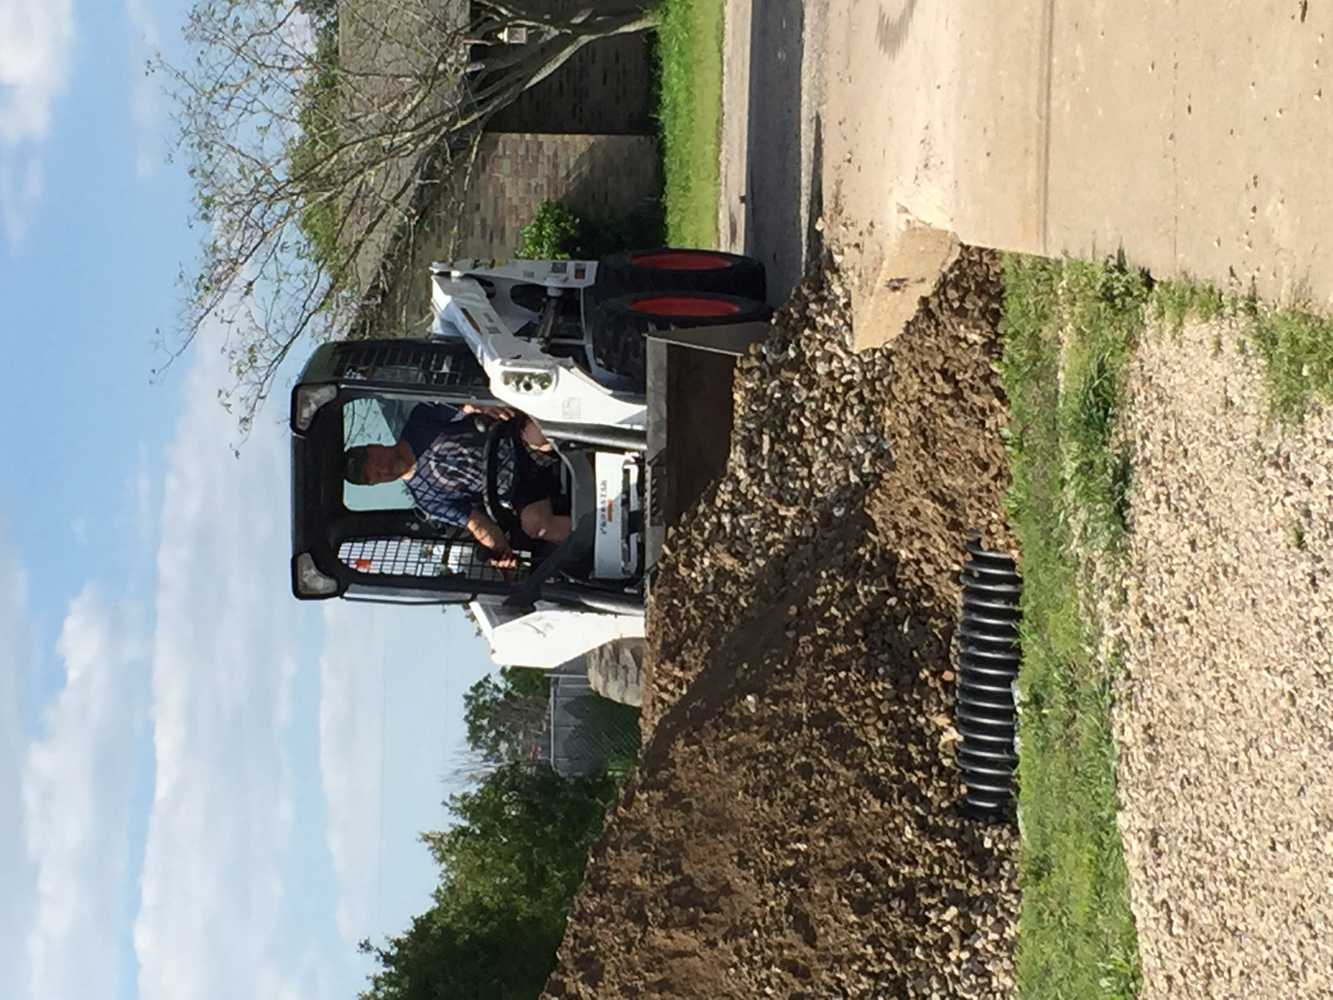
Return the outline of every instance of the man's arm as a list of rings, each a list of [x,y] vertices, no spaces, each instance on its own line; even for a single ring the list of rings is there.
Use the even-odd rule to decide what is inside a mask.
[[[478,404],[466,403],[460,408],[463,414],[481,414],[504,422],[515,417],[516,411],[511,407],[500,405]]]
[[[516,559],[507,536],[489,516],[479,508],[474,508],[468,518],[466,525],[469,531],[480,544],[494,554],[493,562],[502,568],[515,568]]]
[[[461,407],[463,414],[482,414],[501,421],[517,419],[522,420],[521,438],[531,451],[552,452],[553,447],[535,419],[510,407],[467,403]]]
[[[460,416],[460,411],[446,404],[421,403],[415,406],[399,438],[399,442],[406,442],[413,455],[418,457],[426,453],[437,436]]]

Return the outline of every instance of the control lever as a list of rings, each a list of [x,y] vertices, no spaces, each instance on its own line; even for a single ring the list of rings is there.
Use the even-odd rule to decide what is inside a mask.
[[[549,294],[545,304],[535,332],[535,338],[544,351],[549,348],[551,340],[554,334],[559,305],[558,292],[555,296]]]

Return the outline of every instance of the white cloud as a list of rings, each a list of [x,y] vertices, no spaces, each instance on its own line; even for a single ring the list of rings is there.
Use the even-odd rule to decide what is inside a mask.
[[[336,917],[338,930],[350,945],[367,936],[376,919],[380,892],[379,838],[382,806],[384,648],[388,639],[385,616],[369,608],[356,608],[356,616],[332,606],[325,611],[326,651],[320,661],[320,768],[329,813],[328,842],[339,889]]]
[[[0,219],[11,248],[16,247],[23,239],[44,190],[41,147],[49,133],[53,101],[66,89],[75,34],[72,0],[0,0]]]
[[[297,602],[289,591],[289,447],[285,422],[258,420],[237,461],[230,454],[236,423],[216,402],[216,388],[231,378],[216,329],[199,339],[185,387],[186,410],[169,447],[164,483],[153,499],[161,515],[152,685],[156,784],[144,861],[141,907],[134,930],[140,1000],[351,996],[361,984],[369,965],[354,952],[353,941],[396,933],[429,903],[437,872],[416,834],[443,825],[441,778],[451,710],[480,665],[467,633],[452,640],[438,611],[325,605],[324,654],[319,659],[318,761],[300,751],[313,736],[313,678],[297,669],[296,636],[303,626],[319,626],[321,607]],[[421,652],[422,635],[473,670],[444,670]],[[316,802],[322,779],[324,809]]]
[[[33,217],[44,193],[44,170],[42,161],[37,153],[0,145],[0,225],[11,250],[17,248],[25,239]]]
[[[133,37],[131,46],[133,81],[131,92],[131,116],[138,134],[135,161],[137,175],[141,178],[148,178],[155,174],[159,165],[158,158],[154,148],[158,138],[158,126],[161,119],[162,94],[146,71],[148,60],[160,51],[160,33],[156,15],[149,0],[125,0],[125,6]]]
[[[0,996],[19,997],[26,991],[28,974],[25,940],[31,922],[35,884],[34,875],[27,857],[23,826],[17,820],[22,814],[21,768],[25,742],[22,706],[22,680],[28,673],[33,661],[31,631],[27,618],[27,581],[25,572],[4,541],[3,524],[0,520],[0,634],[5,638],[0,644],[0,817],[6,817],[0,824],[0,882],[5,888],[0,894]]]
[[[51,103],[65,88],[70,51],[74,40],[73,0],[0,0],[0,140],[8,143],[44,137],[49,127]]]
[[[156,783],[145,852],[141,905],[134,930],[140,1000],[204,1000],[312,994],[312,968],[344,959],[340,953],[298,957],[316,932],[288,921],[290,869],[310,848],[295,829],[293,765],[287,754],[300,608],[287,591],[287,455],[281,427],[260,423],[237,460],[226,445],[236,435],[233,420],[216,402],[215,389],[229,377],[215,337],[204,335],[186,386],[187,405],[172,445],[161,502],[162,516],[152,677]]]
[[[28,751],[23,777],[24,817],[29,855],[37,870],[37,913],[27,936],[31,998],[70,1000],[103,994],[118,978],[122,928],[117,920],[124,907],[129,859],[129,814],[140,725],[135,721],[142,699],[144,649],[134,608],[108,605],[89,587],[71,604],[56,650],[65,662],[65,686],[46,713],[45,733]]]
[[[135,473],[131,482],[131,489],[136,517],[137,538],[141,544],[149,541],[153,531],[153,507],[154,485],[151,470],[152,466],[149,457],[147,444],[140,442],[137,449]]]

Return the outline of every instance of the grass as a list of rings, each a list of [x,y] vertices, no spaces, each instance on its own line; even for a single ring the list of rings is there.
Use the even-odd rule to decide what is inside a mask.
[[[1141,978],[1123,849],[1116,821],[1116,748],[1111,728],[1112,684],[1120,664],[1098,654],[1097,623],[1089,618],[1079,590],[1088,586],[1090,565],[1116,574],[1127,524],[1132,465],[1116,439],[1128,362],[1149,318],[1178,335],[1187,321],[1223,319],[1212,349],[1231,337],[1261,358],[1272,416],[1287,425],[1298,424],[1315,401],[1333,405],[1333,322],[1300,308],[1279,309],[1187,279],[1156,283],[1121,260],[1099,263],[1008,257],[1005,262],[1006,299],[1002,375],[1010,401],[1008,440],[1014,479],[1008,507],[1022,547],[1025,575],[1022,677],[1023,713],[1020,801],[1024,835],[1021,868],[1023,899],[1017,960],[1019,995],[1027,999],[1136,997]],[[1300,524],[1292,524],[1287,541],[1295,548],[1305,544]]]
[[[1070,260],[1052,274],[1048,265],[1032,269],[1042,273],[1042,284],[1053,282],[1055,318],[1064,335],[1062,388],[1056,405],[1057,429],[1064,467],[1065,483],[1077,528],[1075,542],[1095,550],[1114,550],[1125,532],[1129,481],[1129,458],[1110,443],[1120,405],[1126,368],[1132,346],[1143,327],[1144,307],[1149,298],[1150,284],[1146,274],[1129,268],[1122,262],[1106,265]]]
[[[1017,961],[1019,995],[1026,998],[1129,998],[1138,995],[1139,974],[1136,933],[1129,905],[1128,878],[1116,821],[1115,748],[1111,730],[1111,683],[1115,667],[1097,658],[1095,625],[1083,615],[1079,598],[1080,562],[1088,551],[1115,553],[1123,533],[1129,467],[1113,446],[1113,429],[1121,402],[1125,365],[1142,325],[1149,288],[1144,276],[1125,267],[1010,258],[1006,260],[1005,354],[1001,370],[1011,406],[1009,440],[1014,484],[1009,499],[1010,515],[1020,538],[1024,563],[1023,704],[1020,797],[1024,834],[1021,874],[1023,900]]]
[[[1252,299],[1246,299],[1240,306],[1247,341],[1254,344],[1264,364],[1266,386],[1274,415],[1289,426],[1299,424],[1314,401],[1333,406],[1333,321],[1302,309],[1270,309]]]
[[[720,179],[722,55],[722,0],[663,0],[657,45],[660,69],[660,119],[664,166],[664,195],[667,242],[677,246],[717,247],[719,237],[717,219]]]
[[[1187,320],[1211,321],[1220,318],[1235,324],[1242,345],[1252,345],[1263,363],[1265,384],[1272,416],[1287,426],[1299,425],[1314,402],[1333,406],[1333,321],[1301,306],[1279,308],[1263,303],[1254,296],[1227,295],[1204,283],[1188,279],[1159,283],[1151,293],[1151,314],[1178,332]],[[1220,334],[1215,349],[1221,349]]]

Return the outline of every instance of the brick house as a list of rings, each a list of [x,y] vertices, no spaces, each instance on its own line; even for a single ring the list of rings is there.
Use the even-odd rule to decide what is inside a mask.
[[[372,335],[401,335],[416,332],[428,309],[429,291],[426,271],[429,261],[454,256],[504,256],[516,248],[521,230],[544,200],[561,200],[585,218],[618,219],[659,200],[662,184],[652,105],[652,40],[648,32],[595,41],[582,49],[561,68],[491,120],[466,185],[458,175],[439,179],[439,191],[409,230],[378,232],[356,264],[357,280],[363,292],[363,332]],[[353,69],[360,54],[354,30],[340,30],[340,58]],[[410,0],[430,6],[436,16],[451,11],[462,17],[464,0]],[[416,165],[403,163],[382,182],[390,189]],[[342,0],[342,9],[375,10],[374,0]],[[574,6],[574,0],[547,0],[554,11]],[[432,209],[432,205],[462,205],[459,212]],[[340,17],[340,24],[355,24],[356,17]],[[382,44],[374,56],[384,60]]]

